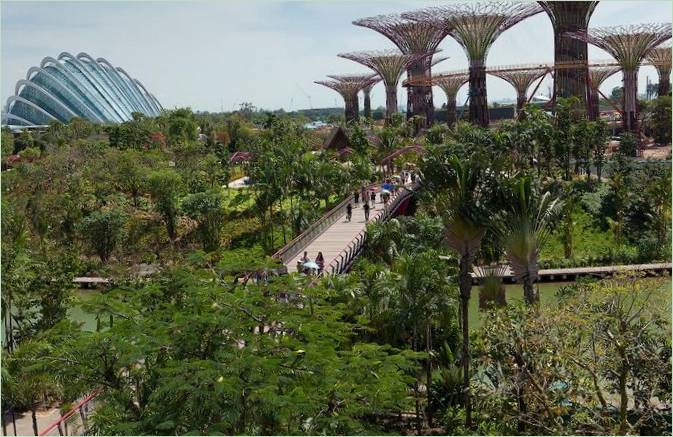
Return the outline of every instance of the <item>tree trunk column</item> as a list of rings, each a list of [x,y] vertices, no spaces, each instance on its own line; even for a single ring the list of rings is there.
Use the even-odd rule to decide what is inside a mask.
[[[667,95],[671,93],[671,89],[670,78],[671,70],[667,70],[665,71],[661,71],[659,75],[658,96],[663,96]]]
[[[623,97],[624,101],[623,127],[625,131],[632,132],[638,132],[637,119],[637,70],[623,71],[624,95]]]
[[[555,70],[555,78],[554,82],[555,90],[555,94],[557,98],[561,97],[565,98],[576,96],[582,103],[586,103],[588,92],[586,83],[588,74],[588,64],[587,43],[580,40],[563,35],[564,32],[586,31],[586,28],[582,26],[567,25],[555,30],[555,63],[574,62],[582,61],[582,65],[578,65],[577,68],[560,68]]]
[[[385,90],[386,88],[386,119],[389,121],[393,114],[397,112],[397,86],[392,86],[386,85]]]
[[[522,94],[518,94],[517,97],[517,108],[516,106],[517,111],[517,115],[520,114],[527,102],[527,98],[525,94],[526,93]]]
[[[599,94],[597,89],[590,89],[589,97],[588,112],[588,118],[591,120],[598,120],[600,113],[599,98]]]
[[[416,116],[422,116],[425,120],[422,127],[430,127],[434,118],[434,108],[432,96],[432,87],[423,85],[410,85],[416,83],[423,83],[430,80],[430,62],[428,57],[412,65],[407,71],[410,83],[407,93],[407,119]]]
[[[486,78],[486,70],[483,61],[474,61],[470,63],[469,74],[469,90],[470,96],[469,111],[470,121],[475,124],[482,127],[488,127],[489,123],[489,118],[487,101]]]
[[[357,94],[354,96],[344,96],[345,106],[345,119],[347,123],[355,121],[358,119],[358,107]]]
[[[456,121],[456,96],[455,95],[451,96],[447,96],[447,101],[446,105],[447,113],[447,124],[450,128],[453,127]]]
[[[365,89],[363,90],[364,100],[364,117],[367,118],[371,118],[371,112],[370,89]]]

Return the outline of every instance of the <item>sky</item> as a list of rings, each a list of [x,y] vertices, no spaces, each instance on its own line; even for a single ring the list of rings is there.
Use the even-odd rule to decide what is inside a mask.
[[[387,38],[372,30],[352,25],[352,20],[378,14],[409,11],[443,2],[403,1],[357,1],[353,0],[295,1],[266,0],[114,2],[36,2],[3,0],[0,4],[1,21],[0,84],[2,104],[13,94],[16,81],[25,78],[26,71],[47,56],[57,57],[61,52],[87,52],[95,58],[104,57],[115,66],[122,67],[155,95],[165,108],[190,107],[196,111],[231,111],[246,101],[259,108],[291,110],[343,106],[342,98],[334,91],[313,83],[329,74],[368,73],[367,67],[336,56],[340,52],[395,48]],[[546,14],[541,13],[522,22],[502,34],[491,47],[486,64],[492,66],[553,61],[553,30]],[[600,1],[592,17],[590,27],[672,21],[671,1],[613,1]],[[451,57],[433,68],[433,73],[467,68],[467,59],[462,49],[450,36],[440,44],[441,56]],[[513,100],[517,94],[505,80],[487,76],[488,101]],[[644,93],[647,77],[652,82],[658,81],[654,67],[641,67],[638,89]],[[372,107],[384,106],[386,97],[381,83],[372,90]],[[619,72],[606,81],[601,89],[605,94],[622,83]],[[608,53],[589,45],[589,60],[611,59]],[[553,82],[546,78],[536,94],[548,95]],[[445,97],[439,88],[434,88],[435,106],[445,103]],[[458,94],[458,103],[466,101],[467,93],[465,85]],[[404,90],[400,87],[398,101],[405,102]]]

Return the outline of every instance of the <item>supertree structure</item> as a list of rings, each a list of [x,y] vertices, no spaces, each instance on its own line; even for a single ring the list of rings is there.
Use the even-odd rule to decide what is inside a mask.
[[[546,65],[533,65],[529,66],[499,67],[494,67],[487,69],[487,73],[500,78],[508,82],[515,88],[517,95],[517,114],[521,111],[528,100],[527,93],[528,88],[532,85],[534,81],[540,79],[549,72],[550,67]]]
[[[398,14],[389,14],[365,18],[353,21],[354,25],[365,27],[377,31],[392,41],[404,55],[422,55],[428,53],[435,53],[438,46],[447,34],[446,28],[439,23],[430,21],[421,22],[404,19]],[[417,115],[424,116],[426,127],[432,124],[434,117],[434,106],[431,86],[423,86],[415,87],[409,86],[407,90],[407,118]],[[407,74],[408,78],[431,77],[432,56],[420,58],[408,66]]]
[[[587,101],[589,91],[587,88],[588,60],[587,42],[568,37],[567,32],[585,32],[588,28],[590,19],[599,1],[537,1],[547,14],[552,24],[554,31],[554,61],[556,65],[564,64],[563,68],[555,68],[554,79],[554,98],[561,97],[566,98],[575,95],[582,103]]]
[[[372,87],[382,79],[376,74],[356,74],[354,75],[326,75],[330,78],[342,82],[348,82],[359,83],[364,95],[364,116],[367,118],[371,118],[371,109],[370,92]],[[357,92],[356,95],[356,104],[358,104],[357,99]]]
[[[336,91],[343,97],[345,105],[345,116],[346,122],[356,121],[359,117],[359,113],[358,92],[369,84],[373,80],[373,76],[371,74],[367,75],[335,75],[329,76],[333,80],[325,81],[315,81],[315,83],[328,87]]]
[[[386,119],[389,119],[397,110],[397,87],[401,75],[411,64],[416,62],[431,55],[431,53],[416,55],[404,54],[395,50],[385,50],[381,51],[373,51],[346,53],[340,54],[337,56],[357,62],[370,68],[376,72],[381,78],[384,84],[386,92]]]
[[[595,64],[589,65],[589,94],[588,117],[593,120],[597,119],[599,115],[599,89],[603,82],[608,78],[621,70],[621,67],[617,64],[613,62],[607,62],[602,64]]]
[[[597,28],[593,28],[580,32],[568,32],[567,35],[592,44],[604,50],[613,56],[622,68],[624,89],[623,116],[623,123],[625,131],[638,132],[637,115],[637,79],[639,66],[649,51],[671,37],[671,23],[651,23],[646,24]]]
[[[456,97],[459,90],[469,79],[469,74],[467,70],[463,71],[450,72],[437,74],[432,77],[432,84],[438,86],[445,93],[447,100],[446,106],[447,112],[447,126],[452,127],[456,120]]]
[[[657,69],[659,79],[658,90],[658,95],[661,96],[666,95],[671,93],[670,77],[672,64],[672,59],[671,46],[669,45],[654,48],[649,51],[646,56],[647,60]]]
[[[542,8],[537,3],[518,3],[498,1],[494,2],[479,2],[428,8],[403,14],[402,17],[415,21],[441,23],[452,37],[462,46],[469,60],[469,74],[470,94],[469,115],[472,122],[482,126],[488,126],[489,121],[486,86],[486,72],[485,63],[489,49],[496,39],[505,31],[526,18],[541,12]]]
[[[365,118],[372,118],[371,111],[371,99],[370,94],[372,89],[375,85],[381,81],[381,79],[379,76],[375,75],[373,80],[366,86],[362,89],[363,93],[364,113],[363,113]]]

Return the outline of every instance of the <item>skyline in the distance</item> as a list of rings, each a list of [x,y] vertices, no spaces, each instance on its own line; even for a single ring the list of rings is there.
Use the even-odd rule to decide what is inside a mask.
[[[352,25],[354,19],[379,14],[412,10],[429,5],[423,2],[341,1],[308,2],[304,1],[235,1],[225,2],[1,2],[2,24],[1,90],[3,107],[18,80],[25,78],[26,71],[47,56],[55,57],[64,50],[72,53],[87,52],[95,58],[103,57],[141,81],[166,109],[187,106],[200,111],[230,111],[243,102],[250,102],[260,108],[289,110],[344,106],[339,94],[312,82],[331,74],[369,72],[364,66],[336,57],[336,53],[394,47],[389,40],[375,31]],[[496,41],[489,53],[487,66],[545,62],[553,62],[553,32],[548,17],[543,13],[528,19],[507,31]],[[667,1],[603,1],[598,4],[590,26],[603,26],[671,21],[671,4]],[[462,49],[450,36],[440,46],[443,55],[451,58],[436,65],[433,71],[438,72],[467,68],[467,59]],[[489,76],[487,80],[489,101],[514,100],[515,90],[501,79]],[[638,90],[644,93],[646,80],[658,82],[654,67],[641,67]],[[384,88],[379,83],[372,92],[372,107],[384,106]],[[609,54],[589,45],[589,60],[611,59]],[[601,87],[604,93],[621,84],[621,74],[617,73]],[[435,105],[439,107],[446,101],[443,93],[435,87]],[[546,94],[552,80],[546,79],[538,94]],[[400,104],[406,104],[405,89],[398,90]],[[464,86],[458,97],[459,105],[465,100],[467,94]]]

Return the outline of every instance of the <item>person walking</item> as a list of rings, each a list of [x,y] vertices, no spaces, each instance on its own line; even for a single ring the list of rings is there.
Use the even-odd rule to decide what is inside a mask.
[[[375,207],[376,193],[373,189],[370,194],[371,198],[372,207]]]
[[[347,221],[350,222],[352,217],[352,205],[349,203],[346,208],[346,213]]]
[[[369,205],[366,201],[363,206],[364,210],[365,223],[366,221],[367,223],[369,219],[369,215],[370,209]]]
[[[317,256],[315,262],[319,267],[318,268],[318,274],[320,274],[323,272],[324,266],[324,257],[321,251],[319,251]]]
[[[359,202],[359,193],[360,192],[356,191],[353,194],[354,198],[354,202],[356,206]]]
[[[360,195],[361,195],[363,202],[364,203],[368,203],[367,195],[364,185],[365,184],[361,185]]]

